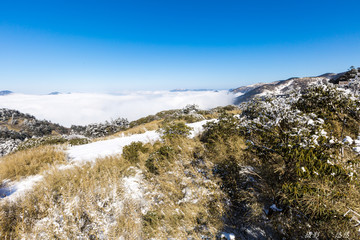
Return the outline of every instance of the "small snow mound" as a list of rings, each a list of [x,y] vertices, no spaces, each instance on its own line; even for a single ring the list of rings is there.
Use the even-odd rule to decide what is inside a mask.
[[[359,154],[360,154],[360,137],[359,135],[355,141],[354,139],[355,147],[352,149]]]
[[[311,119],[309,119],[307,123],[309,125],[315,125],[315,122]]]
[[[135,170],[135,175],[130,176],[122,178],[122,182],[124,191],[124,195],[125,199],[129,200],[132,202],[139,204],[142,213],[145,214],[147,211],[147,202],[144,196],[145,188],[145,184],[143,184],[143,179],[142,172],[141,170],[130,167],[129,170]]]
[[[141,172],[139,169],[134,176],[124,177],[123,179],[123,183],[126,196],[131,198],[135,200],[139,200],[142,199],[143,195],[143,192],[141,188],[141,183],[142,179]]]
[[[235,240],[235,235],[233,233],[229,233],[223,232],[222,234],[221,232],[220,239],[223,240]]]
[[[343,143],[346,144],[352,145],[354,141],[353,140],[350,136],[346,136],[343,140]]]
[[[276,212],[280,212],[283,210],[279,208],[275,205],[277,204],[273,204],[270,206],[270,210],[271,209]]]
[[[354,147],[353,150],[359,154],[360,154],[360,147]]]
[[[190,135],[189,138],[193,138],[195,137],[204,131],[204,127],[203,127],[206,123],[214,121],[217,121],[214,119],[210,120],[205,120],[193,123],[187,124],[185,124],[193,129],[193,130],[190,131]]]

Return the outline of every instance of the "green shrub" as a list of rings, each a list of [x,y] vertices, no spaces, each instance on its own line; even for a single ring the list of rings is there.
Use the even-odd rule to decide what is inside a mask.
[[[170,146],[166,145],[163,145],[156,151],[152,153],[146,161],[145,166],[147,167],[148,171],[154,174],[159,174],[161,170],[165,169],[172,163],[174,159],[175,153],[174,149]]]
[[[152,228],[156,228],[162,219],[164,219],[164,217],[163,215],[153,211],[148,211],[143,217],[143,224],[145,228],[149,227]]]
[[[127,160],[132,163],[136,163],[139,162],[140,151],[141,153],[145,153],[149,150],[145,147],[144,147],[142,142],[132,142],[131,144],[124,147],[123,150],[122,156]]]
[[[344,93],[331,85],[327,85],[325,86],[316,86],[305,90],[298,100],[293,105],[293,107],[300,110],[305,113],[312,113],[325,120],[326,119],[330,125],[328,129],[331,130],[337,129],[339,131],[334,131],[335,137],[340,137],[343,132],[356,135],[356,137],[359,133],[358,122],[360,119],[360,110],[358,107],[360,104],[360,99]],[[341,127],[336,127],[333,125],[340,125]]]
[[[190,130],[191,132],[192,128],[187,126],[184,122],[174,122],[167,124],[159,131],[161,134],[163,139],[169,139],[182,137],[186,137],[190,135]]]
[[[74,139],[70,139],[68,142],[71,146],[80,145],[82,145],[90,143],[90,140],[86,138],[72,138]]]
[[[90,143],[90,140],[86,138],[74,138],[69,140],[61,136],[54,135],[52,136],[48,136],[37,138],[32,138],[25,141],[18,146],[17,150],[19,151],[46,145],[58,145],[66,143],[68,143],[71,145],[81,145]]]
[[[247,151],[255,161],[254,163],[257,167],[262,178],[266,183],[266,188],[271,189],[267,198],[272,198],[285,209],[294,209],[310,223],[317,224],[336,218],[343,221],[344,205],[352,205],[358,195],[353,195],[354,200],[346,196],[355,191],[359,191],[356,181],[357,177],[347,161],[343,161],[341,155],[342,145],[330,138],[328,134],[321,134],[324,128],[330,128],[336,124],[342,126],[342,121],[345,117],[359,123],[354,102],[346,96],[331,88],[316,87],[308,90],[295,103],[283,102],[281,106],[277,106],[279,100],[267,99],[267,102],[254,102],[249,104],[249,108],[244,113],[249,113],[248,122],[242,131],[245,135],[248,145]],[[313,120],[313,124],[308,124],[309,119]],[[320,116],[325,121],[317,121]],[[339,132],[332,137],[339,137]]]
[[[39,146],[50,145],[63,144],[67,142],[67,139],[66,139],[61,136],[45,136],[47,137],[33,138],[29,139],[26,141],[20,144],[18,148],[16,149],[19,151],[37,147]]]
[[[231,115],[224,112],[222,112],[217,122],[208,122],[204,127],[204,132],[201,137],[201,141],[205,143],[209,146],[213,146],[214,144],[220,140],[225,140],[233,136],[239,136],[240,134],[239,119]]]

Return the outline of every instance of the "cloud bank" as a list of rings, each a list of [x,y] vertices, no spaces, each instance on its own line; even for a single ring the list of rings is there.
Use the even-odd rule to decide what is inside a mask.
[[[224,106],[232,103],[234,95],[225,91],[195,91],[177,92],[160,91],[156,92],[135,92],[115,95],[107,94],[77,93],[53,95],[36,95],[12,94],[4,96],[0,96],[0,108],[16,109],[24,113],[29,113],[39,119],[45,119],[69,127],[72,125],[83,125],[101,122],[119,117],[127,118],[130,121],[164,110],[184,108],[187,104],[196,104],[202,109],[208,109],[219,106]]]

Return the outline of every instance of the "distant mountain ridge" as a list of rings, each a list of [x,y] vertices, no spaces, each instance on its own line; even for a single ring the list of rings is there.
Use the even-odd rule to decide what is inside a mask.
[[[213,91],[217,92],[219,90],[211,89],[172,89],[174,90],[170,90],[170,92],[189,92],[193,91],[197,92],[208,91]]]
[[[2,90],[4,91],[0,91],[0,96],[3,96],[8,95],[14,93],[12,91],[6,90]]]
[[[285,80],[276,81],[269,83],[260,83],[247,86],[243,86],[235,89],[229,91],[233,93],[243,94],[235,98],[234,103],[237,105],[243,102],[245,102],[257,97],[263,97],[269,95],[279,96],[289,94],[295,90],[302,90],[308,87],[309,85],[317,83],[337,83],[336,79],[342,78],[342,76],[346,75],[346,72],[342,73],[326,73],[318,76],[312,77],[305,77],[301,78],[297,77],[293,77]]]
[[[60,92],[54,91],[56,92],[52,92],[47,95],[58,95],[62,93]]]

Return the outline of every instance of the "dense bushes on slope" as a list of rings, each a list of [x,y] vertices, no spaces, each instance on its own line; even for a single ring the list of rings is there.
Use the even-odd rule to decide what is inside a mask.
[[[202,138],[209,152],[218,152],[240,143],[233,142],[234,136],[243,138],[247,144],[247,148],[243,153],[239,152],[236,156],[232,156],[231,151],[227,150],[228,154],[218,162],[217,171],[221,176],[223,185],[234,206],[238,205],[237,210],[243,212],[238,229],[247,221],[266,230],[266,222],[270,222],[273,230],[265,232],[270,236],[276,234],[288,238],[304,238],[306,232],[320,232],[320,238],[334,238],[338,232],[346,233],[353,238],[358,237],[357,230],[344,215],[350,209],[359,211],[360,194],[357,165],[359,161],[359,157],[348,144],[343,143],[342,139],[347,134],[353,137],[358,137],[359,115],[359,103],[356,97],[337,90],[329,86],[317,86],[309,89],[300,96],[291,96],[287,98],[269,98],[261,101],[257,100],[243,104],[243,112],[240,117],[222,116],[217,123],[208,124]],[[241,185],[242,179],[242,168],[245,164],[251,167],[250,175],[254,179],[259,178],[254,182],[250,183],[252,187]],[[260,209],[264,209],[268,213],[264,216],[261,210],[262,220],[253,216]],[[334,126],[341,125],[341,131],[336,131]],[[222,154],[214,154],[214,158],[221,158]],[[327,223],[336,224],[330,228]]]

